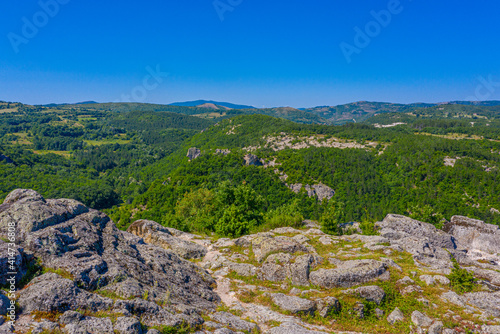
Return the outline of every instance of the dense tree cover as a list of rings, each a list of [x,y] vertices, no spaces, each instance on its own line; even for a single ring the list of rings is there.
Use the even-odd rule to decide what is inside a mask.
[[[18,110],[4,114],[0,119],[0,152],[13,160],[14,164],[0,163],[0,198],[5,197],[8,192],[18,187],[32,188],[49,197],[66,197],[78,199],[90,206],[101,209],[112,207],[122,202],[129,203],[138,195],[144,192],[153,180],[149,178],[150,172],[141,170],[154,164],[179,149],[183,142],[212,123],[210,121],[188,116],[170,113],[135,113],[119,114],[101,111],[83,110],[76,108],[61,110],[42,107],[27,107],[21,111],[18,105]],[[155,173],[163,175],[163,169],[156,169]]]
[[[320,220],[328,233],[339,233],[339,224],[350,221],[362,221],[372,233],[370,222],[381,219],[388,213],[405,214],[440,226],[442,219],[459,214],[481,219],[491,223],[500,223],[500,215],[494,209],[500,210],[500,153],[498,107],[464,106],[439,106],[413,110],[411,114],[387,114],[375,116],[373,124],[389,124],[405,120],[406,125],[387,128],[376,128],[369,124],[348,124],[341,126],[295,123],[288,120],[261,115],[239,116],[215,121],[184,115],[138,106],[136,111],[116,111],[93,105],[44,107],[15,106],[0,117],[0,152],[15,162],[0,161],[0,199],[16,188],[33,188],[48,197],[66,197],[78,199],[90,206],[107,211],[122,229],[136,219],[147,218],[184,230],[232,236],[283,226],[297,226],[304,218]],[[265,146],[267,137],[281,134],[298,137],[311,136],[323,141],[333,137],[355,141],[360,144],[379,143],[362,149],[307,148],[298,150],[285,149],[277,152]],[[286,185],[291,183],[315,184],[320,182],[329,186],[336,191],[333,201],[320,202],[303,191],[295,193]],[[242,158],[250,151],[268,161],[276,160],[277,165],[273,167],[246,166]],[[201,148],[202,155],[190,162],[186,156],[188,147]],[[456,132],[469,136],[470,140],[452,140]],[[230,155],[215,154],[215,149],[230,149]],[[445,165],[444,158],[455,158],[454,167]],[[285,174],[289,177],[284,182],[279,176]]]

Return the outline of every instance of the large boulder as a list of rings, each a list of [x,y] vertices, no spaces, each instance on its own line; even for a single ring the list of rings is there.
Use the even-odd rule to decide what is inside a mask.
[[[462,216],[453,216],[450,223],[446,224],[443,229],[445,231],[454,237],[457,241],[460,248],[470,250],[474,250],[472,249],[483,251],[489,253],[500,253],[500,229],[497,225],[487,224],[482,221]]]
[[[445,232],[438,230],[433,224],[426,223],[400,215],[392,214],[388,214],[382,222],[377,222],[376,227],[380,229],[380,235],[392,241],[395,240],[399,240],[408,237],[415,237],[421,239],[426,239],[431,246],[450,249],[455,249],[456,246],[454,237]],[[404,249],[404,243],[401,244]]]
[[[385,298],[386,294],[384,290],[378,286],[365,286],[354,289],[345,290],[344,293],[357,295],[362,298],[366,300],[371,302],[375,302],[378,305],[380,305],[384,298]]]
[[[189,148],[186,156],[190,159],[188,160],[193,160],[197,158],[201,155],[201,150],[195,147],[191,147],[193,148]]]
[[[320,260],[319,258],[309,254],[300,255],[294,258],[289,253],[279,253],[275,254],[272,254],[267,257],[260,269],[259,276],[260,279],[277,282],[281,282],[287,279],[290,280],[293,285],[305,286],[309,286],[309,280],[310,270],[316,266]]]
[[[261,236],[258,236],[252,239],[252,246],[255,257],[257,261],[261,262],[266,259],[269,254],[274,253],[280,252],[292,254],[299,252],[307,253],[308,249],[303,245],[294,239],[289,237],[283,236],[278,236],[274,237],[272,236],[265,235]]]
[[[293,322],[284,322],[278,327],[277,327],[272,328],[265,333],[269,334],[326,334],[327,332],[312,330],[307,329]]]
[[[335,269],[320,269],[310,273],[310,283],[326,288],[343,287],[350,287],[378,279],[389,279],[388,264],[375,260],[365,259],[363,260],[353,260],[341,262]]]
[[[447,233],[437,229],[431,224],[422,222],[400,215],[388,214],[382,222],[377,222],[376,226],[380,231],[381,236],[387,238],[393,247],[399,247],[412,254],[417,265],[427,267],[432,270],[448,274],[452,267],[451,256],[461,256],[461,254],[457,254],[455,238]]]
[[[244,159],[245,165],[260,166],[264,165],[263,164],[260,158],[257,156],[253,154],[246,154],[244,157]]]
[[[90,293],[77,287],[75,283],[70,279],[66,279],[54,273],[47,273],[32,280],[27,288],[21,290],[18,302],[24,312],[31,312],[35,311],[46,312],[62,313],[68,310],[78,310],[76,309],[88,310],[92,312],[107,310],[113,305],[113,300]]]
[[[195,264],[181,258],[172,251],[157,246],[144,243],[143,239],[129,233],[118,230],[113,222],[105,214],[86,207],[80,202],[65,199],[57,200],[46,200],[35,191],[17,190],[8,195],[0,213],[0,237],[13,220],[16,225],[16,233],[24,238],[18,238],[20,245],[26,253],[34,255],[42,266],[65,274],[69,279],[47,274],[34,280],[22,293],[19,302],[23,306],[25,311],[48,308],[61,310],[82,308],[85,303],[97,308],[102,304],[107,305],[108,301],[90,292],[100,289],[114,291],[121,298],[132,298],[139,295],[152,311],[157,303],[164,306],[152,313],[143,312],[135,301],[116,301],[114,307],[119,303],[133,314],[141,316],[141,321],[145,324],[148,316],[152,324],[157,319],[168,319],[164,323],[176,323],[172,319],[179,310],[189,308],[200,311],[214,310],[220,299],[213,289],[215,281],[207,272]],[[195,315],[193,321],[198,321],[199,316]],[[44,278],[53,277],[52,281]]]
[[[199,259],[204,257],[208,250],[204,247],[195,243],[181,239],[172,235],[168,229],[153,221],[145,220],[138,220],[131,224],[127,230],[128,232],[140,237],[143,238],[146,243],[155,245],[165,249],[169,249],[178,255],[186,259]]]
[[[316,309],[316,305],[314,302],[307,299],[301,298],[294,296],[290,296],[280,293],[270,295],[274,304],[283,310],[288,311],[294,314],[308,314],[312,315]]]
[[[217,312],[209,316],[212,320],[221,324],[225,325],[234,330],[241,331],[245,331],[251,333],[258,332],[259,328],[256,324],[246,321],[242,320],[238,317],[230,313],[226,312]]]
[[[312,185],[306,184],[296,183],[298,184],[291,184],[287,185],[293,192],[298,193],[304,188],[310,198],[316,196],[321,202],[325,199],[329,200],[335,195],[335,191],[331,188],[321,183]]]

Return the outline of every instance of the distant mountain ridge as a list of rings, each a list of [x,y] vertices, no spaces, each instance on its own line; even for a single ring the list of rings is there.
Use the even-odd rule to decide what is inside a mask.
[[[256,109],[255,107],[247,105],[243,105],[235,104],[227,102],[221,102],[209,100],[194,100],[196,101],[177,102],[169,104],[169,105],[180,106],[195,107],[209,104],[219,106],[221,106],[232,109]]]

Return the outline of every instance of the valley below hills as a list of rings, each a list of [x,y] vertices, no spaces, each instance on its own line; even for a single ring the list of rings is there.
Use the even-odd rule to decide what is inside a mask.
[[[357,333],[500,333],[500,104],[495,101],[402,104],[369,102],[301,109],[282,107],[264,109],[222,102],[200,100],[172,105],[136,103],[95,103],[32,105],[14,102],[0,102],[0,281],[0,333],[75,333],[206,334],[259,333],[282,334]]]

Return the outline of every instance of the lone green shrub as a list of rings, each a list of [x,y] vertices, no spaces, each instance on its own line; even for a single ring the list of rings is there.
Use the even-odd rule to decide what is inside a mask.
[[[329,202],[327,207],[320,220],[321,226],[321,230],[325,233],[334,235],[338,235],[342,234],[342,230],[339,225],[344,217],[344,206],[342,202],[338,202],[332,199]]]
[[[461,293],[470,292],[474,289],[476,280],[473,274],[465,269],[461,269],[456,259],[452,258],[453,266],[452,272],[446,277],[450,280],[450,285],[456,292]]]

